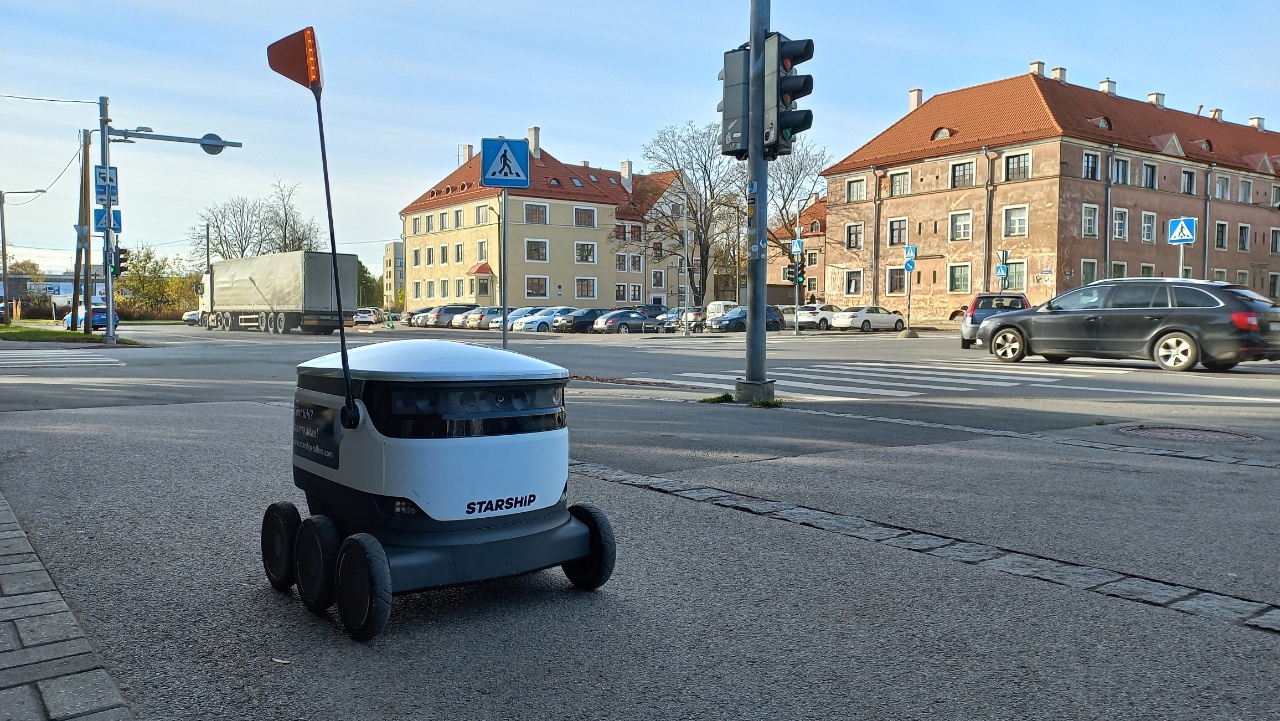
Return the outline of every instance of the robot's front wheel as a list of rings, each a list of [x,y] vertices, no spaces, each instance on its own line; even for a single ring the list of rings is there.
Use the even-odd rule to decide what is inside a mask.
[[[579,589],[594,590],[604,585],[609,579],[614,569],[616,558],[616,545],[611,525],[604,513],[594,506],[587,504],[577,504],[568,509],[570,514],[588,527],[590,534],[589,550],[586,556],[563,563],[562,568],[571,583]]]
[[[349,537],[342,543],[337,555],[336,568],[337,605],[340,618],[349,635],[360,641],[369,641],[385,627],[390,615],[392,599],[392,585],[390,567],[384,550],[376,538],[366,533],[358,533]]]
[[[334,569],[337,555],[341,544],[341,537],[334,523],[324,515],[314,515],[300,523],[294,548],[294,568],[299,597],[306,608],[317,615],[326,615],[335,600]]]
[[[301,521],[300,516],[295,506],[289,502],[277,502],[268,507],[263,518],[261,530],[261,552],[264,569],[270,584],[279,591],[286,592],[295,584],[294,556],[295,542]]]

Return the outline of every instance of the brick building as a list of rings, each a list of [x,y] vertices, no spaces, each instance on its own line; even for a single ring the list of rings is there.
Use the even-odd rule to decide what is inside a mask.
[[[808,197],[798,217],[798,223],[801,229],[800,237],[804,245],[806,268],[806,282],[801,294],[801,303],[806,302],[811,295],[820,303],[827,302],[826,266],[827,250],[827,199],[813,194]],[[784,227],[771,230],[770,237],[779,240],[768,244],[767,303],[792,306],[795,302],[795,284],[783,280],[786,266],[793,261],[792,256],[779,248],[777,244],[796,237],[795,227]]]
[[[1117,82],[1103,79],[1097,90],[1067,83],[1065,69],[1055,68],[1048,77],[1038,61],[1027,74],[937,95],[924,102],[920,89],[909,92],[909,114],[824,173],[828,183],[827,302],[843,305],[874,303],[901,310],[911,281],[913,314],[926,321],[955,319],[974,292],[1001,288],[995,269],[1001,249],[1009,251],[1008,287],[1026,292],[1034,304],[1095,279],[1125,276],[1178,276],[1178,247],[1167,244],[1168,220],[1181,217],[1197,218],[1197,242],[1186,248],[1183,276],[1233,281],[1275,297],[1280,289],[1280,134],[1265,131],[1263,118],[1251,118],[1248,124],[1227,123],[1219,109],[1202,115],[1168,108],[1161,93],[1151,93],[1145,102],[1117,95]],[[917,246],[916,268],[910,279],[903,269],[903,245]]]

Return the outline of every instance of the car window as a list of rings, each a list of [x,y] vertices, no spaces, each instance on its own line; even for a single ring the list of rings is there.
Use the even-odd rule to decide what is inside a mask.
[[[1144,283],[1135,283],[1133,284],[1120,284],[1113,288],[1108,298],[1107,307],[1120,309],[1127,308],[1148,308],[1154,305],[1158,307],[1167,307],[1168,304],[1166,286]]]
[[[1234,286],[1224,289],[1230,294],[1247,302],[1263,304],[1270,307],[1275,307],[1280,306],[1275,300],[1271,299],[1243,286]]]
[[[1216,307],[1222,304],[1216,298],[1200,289],[1184,286],[1175,286],[1174,291],[1174,299],[1177,307],[1189,308],[1206,307]]]
[[[1105,296],[1104,287],[1098,286],[1088,286],[1071,291],[1048,302],[1045,306],[1050,310],[1061,310],[1065,311],[1094,309],[1102,307],[1102,303]]]

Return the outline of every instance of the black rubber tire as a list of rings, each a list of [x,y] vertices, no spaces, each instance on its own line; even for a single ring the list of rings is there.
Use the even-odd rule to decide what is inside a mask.
[[[1066,362],[1069,358],[1069,356],[1061,355],[1044,355],[1043,358],[1046,362],[1053,364],[1061,364]]]
[[[605,584],[612,575],[616,560],[616,544],[611,525],[603,512],[591,504],[576,504],[567,509],[572,517],[586,525],[590,531],[589,555],[563,563],[562,569],[571,583],[576,587],[583,590],[596,590]]]
[[[1195,340],[1185,333],[1179,332],[1173,332],[1160,337],[1153,346],[1152,357],[1162,370],[1181,372],[1191,370],[1197,364],[1199,357],[1199,350]]]
[[[1025,337],[1021,331],[1014,327],[1006,327],[998,330],[993,334],[991,344],[993,353],[999,361],[1012,363],[1021,361],[1026,355],[1026,342]]]
[[[263,330],[268,333],[273,334],[277,333],[276,322],[276,315],[273,313],[265,313],[266,326]]]
[[[629,324],[625,323],[620,323],[617,328],[617,333],[622,334],[628,334],[631,332]]]
[[[333,328],[329,328],[322,332],[323,335],[327,335],[329,336],[333,335],[336,331],[337,329]]]
[[[776,322],[772,322],[767,324],[766,329],[768,331],[780,331],[781,329],[780,323]]]
[[[733,328],[733,332],[745,332],[746,328],[745,324],[741,323],[737,323]]]
[[[280,334],[287,334],[290,332],[290,328],[288,324],[288,316],[283,313],[277,313],[277,332]]]
[[[1202,361],[1201,364],[1207,371],[1214,372],[1225,372],[1230,370],[1239,364],[1236,362],[1224,362]]]
[[[392,584],[390,568],[385,552],[375,537],[365,533],[358,533],[349,537],[342,543],[338,553],[335,572],[338,610],[340,618],[349,635],[360,641],[367,641],[379,634],[389,620],[392,601]]]
[[[286,592],[295,584],[294,565],[294,548],[298,529],[301,523],[300,515],[293,504],[287,501],[274,503],[267,508],[263,518],[261,529],[261,552],[265,574],[270,584],[279,591]]]
[[[860,326],[860,332],[869,332],[872,330],[872,326],[870,320],[864,320]]]
[[[313,613],[324,616],[333,605],[335,600],[334,568],[337,554],[342,542],[337,526],[326,516],[314,515],[300,522],[294,549],[294,569],[299,597],[305,607]]]
[[[828,330],[829,326],[828,321],[824,318],[820,318],[817,324],[818,330],[823,331]]]
[[[962,338],[960,342],[960,347],[965,350],[970,349],[972,346],[974,341],[970,339],[966,339]]]
[[[267,332],[268,314],[264,312],[260,312],[258,315],[258,330],[262,332]]]
[[[895,322],[894,329],[895,331],[899,331],[903,330],[905,326],[904,321],[899,320]]]
[[[549,326],[545,323],[541,323],[536,327],[536,332],[546,332],[549,330]]]

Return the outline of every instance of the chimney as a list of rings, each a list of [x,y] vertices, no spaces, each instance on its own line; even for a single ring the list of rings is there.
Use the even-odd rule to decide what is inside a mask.
[[[1222,120],[1222,110],[1216,108],[1210,110],[1210,119],[1221,122]]]
[[[1165,94],[1161,93],[1153,93],[1148,94],[1148,102],[1158,108],[1163,109],[1165,108]]]
[[[532,157],[537,158],[541,158],[540,141],[540,128],[537,126],[533,126],[528,129],[528,139],[530,147],[530,152]]]
[[[629,160],[621,162],[621,168],[620,172],[621,176],[621,185],[630,193],[632,189],[632,173],[633,163]]]
[[[583,160],[585,161],[581,161],[581,166],[585,168],[590,167],[590,165],[589,161]]]
[[[1250,126],[1255,128],[1260,131],[1265,131],[1264,122],[1264,118],[1260,117],[1252,117],[1249,121]]]
[[[1117,83],[1108,77],[1099,83],[1099,91],[1103,92],[1114,97],[1117,91]]]
[[[913,111],[919,107],[923,103],[922,94],[923,90],[918,88],[909,90],[909,111]]]
[[[464,146],[465,148],[465,160],[468,161],[474,156],[474,145],[468,144]]]
[[[1054,79],[1064,84],[1066,83],[1066,69],[1062,67],[1056,67],[1051,70],[1053,80]]]
[[[1032,61],[1030,64],[1030,71],[1032,75],[1039,76],[1044,76],[1045,63],[1041,61]]]

